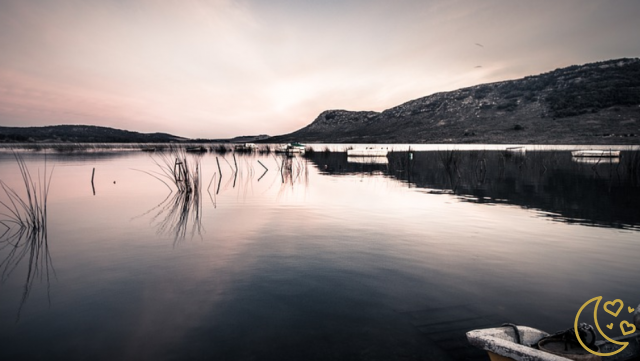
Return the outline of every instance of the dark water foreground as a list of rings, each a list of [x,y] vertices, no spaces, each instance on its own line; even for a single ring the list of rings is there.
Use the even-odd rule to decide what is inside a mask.
[[[640,253],[640,186],[633,152],[625,152],[618,162],[583,163],[571,158],[570,152],[529,152],[524,156],[506,156],[501,152],[395,152],[383,160],[349,159],[345,153],[315,153],[306,157],[289,158],[273,155],[208,154],[186,156],[199,170],[199,192],[180,193],[162,174],[161,156],[134,152],[47,154],[47,171],[54,167],[48,200],[46,233],[17,233],[0,224],[0,257],[2,276],[0,287],[0,360],[40,359],[91,360],[209,360],[392,360],[481,359],[483,355],[465,347],[464,330],[513,322],[553,331],[569,327],[580,305],[599,294],[606,300],[620,299],[630,306],[640,303],[638,280]],[[0,154],[0,179],[22,195],[24,187],[13,154]],[[24,153],[33,178],[44,173],[44,154]],[[7,194],[0,191],[0,200],[7,203]]]

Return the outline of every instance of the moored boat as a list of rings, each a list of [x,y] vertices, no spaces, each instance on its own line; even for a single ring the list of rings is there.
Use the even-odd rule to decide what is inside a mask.
[[[590,353],[577,342],[559,338],[537,329],[524,326],[509,325],[500,327],[469,331],[466,335],[470,344],[486,351],[492,361],[506,361],[510,360],[523,361],[527,360],[548,361],[563,361],[576,360],[591,361],[600,360],[599,356]],[[629,342],[628,347],[621,352],[606,358],[610,361],[631,361],[640,357],[640,332],[629,335],[613,338],[619,342]],[[605,341],[593,341],[589,348],[597,352],[610,352],[621,347]]]
[[[573,157],[603,157],[612,158],[619,157],[620,155],[620,151],[606,150],[580,150],[576,151],[572,151],[571,153]]]
[[[525,155],[526,153],[526,148],[521,146],[516,146],[518,147],[508,147],[505,149],[505,153],[508,155]]]
[[[567,361],[571,360],[592,361],[600,361],[601,357],[593,352],[606,356],[607,361],[632,361],[640,358],[640,333],[635,331],[640,325],[640,304],[634,311],[634,325],[629,324],[634,333],[626,334],[611,338],[615,343],[603,340],[598,340],[593,327],[583,323],[577,325],[577,331],[574,327],[552,335],[546,332],[531,327],[506,324],[500,327],[473,330],[466,333],[467,339],[470,344],[486,351],[492,361],[506,361],[510,360],[523,361]],[[621,348],[622,343],[629,343]],[[584,347],[588,347],[592,351],[589,351]]]
[[[386,157],[388,153],[388,149],[376,148],[368,147],[366,148],[351,149],[347,150],[347,156],[350,157]]]
[[[202,153],[207,152],[207,148],[206,148],[203,146],[198,146],[196,147],[188,147],[184,150],[186,150],[186,152],[195,153]]]
[[[237,152],[251,152],[256,150],[257,148],[256,144],[252,143],[246,143],[242,144],[238,144],[234,146],[234,150]]]
[[[277,154],[278,153],[284,153],[292,155],[293,154],[304,154],[305,152],[305,147],[302,143],[293,142],[276,149]]]

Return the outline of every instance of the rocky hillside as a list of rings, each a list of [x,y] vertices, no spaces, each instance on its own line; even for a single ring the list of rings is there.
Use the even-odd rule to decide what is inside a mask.
[[[105,127],[81,125],[58,125],[56,126],[32,127],[0,127],[0,142],[72,142],[76,143],[93,142],[120,142],[124,143],[137,142],[141,143],[154,142],[169,142],[184,141],[185,138],[163,133],[154,133],[148,134],[116,129]]]
[[[323,112],[309,125],[293,133],[271,138],[272,142],[297,141],[335,143],[505,143],[572,144],[640,144],[640,59],[619,59],[559,69],[546,73],[521,79],[480,85],[449,92],[438,93],[411,101],[382,112],[354,112],[343,110],[331,110]]]

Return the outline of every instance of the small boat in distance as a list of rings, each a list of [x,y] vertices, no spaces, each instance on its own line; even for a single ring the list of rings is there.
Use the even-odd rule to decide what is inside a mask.
[[[388,153],[388,149],[375,148],[371,147],[361,149],[351,149],[347,150],[347,156],[350,157],[386,157]]]
[[[517,146],[519,147],[507,147],[505,150],[505,154],[508,155],[525,155],[526,153],[526,148],[522,146]]]
[[[234,150],[237,152],[252,152],[256,150],[257,148],[256,144],[252,143],[246,143],[242,144],[238,144],[234,146]]]
[[[612,158],[619,157],[620,155],[620,151],[606,150],[581,150],[577,151],[572,151],[571,153],[573,157],[603,157]]]
[[[203,153],[207,152],[207,148],[206,148],[203,146],[198,146],[196,147],[188,147],[184,150],[186,150],[186,152],[195,153]]]
[[[276,153],[285,153],[290,155],[295,154],[304,154],[305,152],[305,145],[301,144],[302,143],[293,142],[276,149]]]

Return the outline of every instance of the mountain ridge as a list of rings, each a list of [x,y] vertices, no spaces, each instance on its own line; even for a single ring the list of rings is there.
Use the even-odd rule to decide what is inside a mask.
[[[143,133],[107,127],[90,125],[53,125],[49,126],[11,127],[0,126],[0,143],[23,143],[27,142],[44,143],[159,143],[186,142],[200,143],[207,142],[218,142],[239,143],[256,141],[269,138],[269,136],[264,134],[258,135],[245,135],[227,139],[192,139],[161,132],[147,133]]]
[[[440,92],[412,100],[380,112],[333,110],[324,111],[310,124],[292,133],[270,138],[270,142],[284,142],[293,141],[335,143],[472,143],[581,144],[635,144],[639,142],[640,128],[640,58],[624,58],[599,62],[572,66],[518,79],[477,85],[447,92]]]
[[[75,142],[79,143],[92,142],[99,142],[110,143],[121,142],[125,143],[134,142],[146,143],[167,142],[179,142],[188,140],[189,139],[165,133],[156,132],[154,133],[143,133],[106,127],[90,125],[52,125],[50,126],[10,127],[0,126],[0,142],[8,143],[21,142]]]

